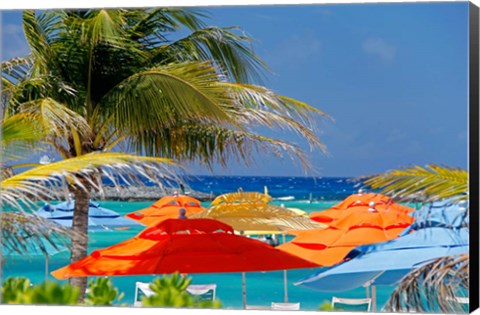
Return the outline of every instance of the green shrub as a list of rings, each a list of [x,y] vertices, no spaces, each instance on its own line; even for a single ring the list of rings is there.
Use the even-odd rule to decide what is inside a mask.
[[[30,280],[26,278],[20,277],[18,278],[9,278],[5,280],[2,287],[3,303],[10,304],[42,304],[65,305],[72,305],[77,304],[80,293],[78,288],[70,286],[69,284],[61,285],[55,282],[45,282],[39,285],[31,285]]]
[[[155,278],[150,284],[150,288],[155,292],[152,296],[142,297],[142,302],[143,306],[152,307],[164,307],[187,308],[221,308],[221,302],[217,300],[213,301],[200,301],[200,299],[192,295],[186,291],[187,288],[191,282],[190,278],[183,277],[178,272],[169,276],[164,276],[159,278]]]
[[[1,289],[2,297],[2,302],[8,304],[22,304],[24,297],[27,293],[26,293],[30,288],[31,284],[29,279],[21,277],[16,278],[10,277],[4,281]]]
[[[112,281],[108,278],[97,278],[96,281],[90,280],[89,283],[87,293],[85,299],[85,304],[89,305],[104,306],[111,306],[115,302],[119,302],[123,297],[125,293],[118,294],[118,288],[114,287]]]
[[[323,301],[325,302],[319,306],[318,310],[321,311],[328,311],[339,310],[336,308],[332,307],[331,302],[327,301]]]

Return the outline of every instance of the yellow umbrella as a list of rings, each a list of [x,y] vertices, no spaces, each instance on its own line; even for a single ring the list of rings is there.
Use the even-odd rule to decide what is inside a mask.
[[[291,209],[267,203],[272,200],[266,189],[264,194],[256,192],[243,192],[240,188],[239,192],[223,194],[213,200],[210,207],[199,213],[190,216],[190,218],[208,218],[217,220],[229,225],[242,234],[275,234],[282,233],[284,237],[286,232],[290,230],[299,230],[322,229],[326,228],[326,225],[312,220],[297,209]],[[284,270],[284,285],[285,295],[284,300],[288,303],[287,282],[287,277],[286,270]],[[245,283],[245,274],[242,273],[243,282]],[[245,295],[244,296],[244,305],[246,304]]]
[[[208,218],[220,221],[233,227],[235,231],[240,231],[244,233],[255,234],[250,231],[255,231],[256,234],[273,234],[285,232],[291,230],[300,230],[321,229],[326,228],[326,225],[312,220],[299,209],[291,209],[267,203],[271,201],[271,197],[265,194],[254,192],[244,192],[240,191],[235,193],[230,193],[219,196],[212,202],[210,207],[203,211],[190,216],[192,218]]]

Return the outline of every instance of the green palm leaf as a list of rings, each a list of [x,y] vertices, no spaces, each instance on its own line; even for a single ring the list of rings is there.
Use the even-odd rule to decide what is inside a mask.
[[[38,250],[48,255],[46,244],[50,243],[55,249],[59,249],[59,245],[69,246],[68,240],[73,234],[71,230],[38,216],[38,215],[22,212],[23,213],[11,212],[0,212],[0,223],[1,231],[0,244],[4,254],[11,253],[16,253],[20,255],[27,255],[31,252],[38,252]]]
[[[274,155],[280,158],[286,153],[291,159],[296,161],[307,170],[312,166],[303,150],[292,144],[284,141],[267,137],[251,132],[219,127],[211,125],[187,124],[183,125],[178,125],[173,128],[159,132],[145,132],[130,140],[130,147],[137,151],[147,148],[147,154],[152,155],[156,154],[184,162],[198,162],[211,168],[215,162],[226,168],[231,159],[248,165],[255,162],[254,153]],[[153,146],[146,145],[147,143]]]
[[[36,127],[33,123],[34,120],[27,114],[18,114],[5,118],[0,125],[0,134],[2,135],[1,144],[3,151],[2,163],[11,160],[21,158],[22,155],[29,151],[34,149],[35,144],[44,137],[43,130]]]
[[[107,113],[115,117],[114,121],[116,128],[131,131],[159,129],[169,128],[179,120],[188,119],[208,120],[213,123],[222,124],[228,123],[236,124],[233,118],[226,114],[221,105],[232,102],[222,87],[215,85],[218,80],[218,76],[213,66],[209,62],[195,63],[171,64],[135,74],[120,83],[106,95],[102,103],[110,105],[105,109]],[[138,115],[139,111],[143,115]]]
[[[190,61],[200,61],[211,60],[215,62],[217,67],[229,78],[234,82],[262,82],[264,78],[264,70],[269,71],[268,65],[254,53],[251,44],[252,38],[232,32],[240,29],[236,27],[221,28],[217,27],[206,27],[196,31],[184,38],[170,44],[159,47],[154,53],[152,61],[157,62],[166,60],[170,62],[175,61],[181,62]]]
[[[425,202],[447,198],[452,198],[457,201],[462,200],[468,200],[468,172],[462,169],[442,166],[432,164],[424,167],[419,166],[415,166],[399,170],[394,170],[384,174],[374,176],[364,181],[366,185],[370,186],[374,189],[381,189],[381,192],[388,194],[400,199],[410,199],[413,195]]]
[[[75,185],[79,187],[85,187],[78,178],[82,178],[99,192],[103,192],[102,178],[108,178],[116,186],[121,185],[122,180],[125,184],[138,185],[144,185],[145,178],[163,187],[176,179],[175,171],[179,168],[169,159],[144,157],[120,153],[93,153],[36,167],[5,179],[0,184],[1,193],[0,198],[1,203],[21,212],[26,207],[35,207],[38,200],[44,200],[67,199],[69,194],[68,189],[69,185]]]

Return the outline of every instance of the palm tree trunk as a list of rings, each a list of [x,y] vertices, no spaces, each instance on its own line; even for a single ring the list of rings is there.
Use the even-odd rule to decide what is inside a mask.
[[[88,240],[88,226],[89,204],[91,196],[90,187],[89,183],[85,180],[81,180],[85,188],[76,186],[71,189],[74,196],[75,204],[72,227],[74,234],[72,238],[72,245],[70,263],[73,263],[87,256]],[[83,302],[87,285],[87,277],[82,277],[78,278],[70,278],[70,284],[79,287],[80,293],[79,302]]]

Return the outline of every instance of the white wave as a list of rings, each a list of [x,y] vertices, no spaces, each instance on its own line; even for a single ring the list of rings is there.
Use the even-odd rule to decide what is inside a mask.
[[[282,200],[284,201],[295,200],[295,197],[293,196],[286,196],[282,197],[272,198],[275,200]]]

